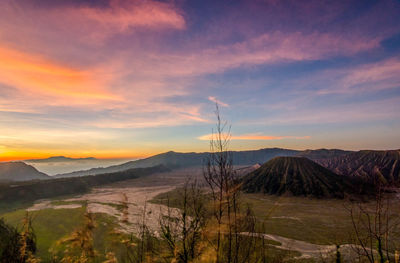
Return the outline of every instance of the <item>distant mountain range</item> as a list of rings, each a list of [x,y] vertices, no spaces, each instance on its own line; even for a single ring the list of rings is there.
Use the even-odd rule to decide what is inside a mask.
[[[347,194],[354,194],[353,184],[348,177],[338,175],[307,158],[303,157],[276,157],[266,163],[256,170],[250,173],[243,178],[243,189],[248,192],[255,193],[263,193],[277,195],[302,196],[309,196],[321,198],[329,198],[331,197],[342,198]]]
[[[38,171],[37,169],[30,165],[28,165],[23,162],[2,162],[4,163],[0,163],[0,181],[6,182],[10,182],[36,180],[49,179],[52,178],[44,173]]]
[[[370,181],[374,178],[378,177],[387,184],[398,184],[400,181],[400,150],[376,151],[347,151],[336,149],[329,149],[307,150],[303,151],[275,148],[268,148],[259,150],[245,151],[234,151],[230,152],[233,160],[233,164],[239,166],[252,166],[256,164],[263,164],[275,157],[304,157],[314,161],[324,167],[339,175],[343,175],[353,177],[360,177]],[[61,178],[101,174],[118,172],[136,168],[143,168],[162,165],[172,168],[202,166],[210,153],[180,153],[171,151],[146,158],[106,167],[93,168],[88,170],[80,170],[68,173],[58,174],[49,178]],[[8,169],[3,168],[2,172],[0,172],[0,180],[9,180],[16,181],[38,179],[48,179],[49,177],[35,169],[34,167],[16,162],[8,163]],[[36,167],[42,162],[54,162],[54,166],[57,162],[64,162],[67,160],[97,160],[93,157],[76,159],[61,156],[38,160],[28,160]],[[7,163],[0,163],[5,168]],[[250,168],[249,172],[255,170]]]
[[[53,156],[55,157],[51,157],[43,159],[34,159],[24,160],[24,162],[33,163],[41,163],[58,162],[63,162],[82,161],[88,161],[97,160],[97,159],[93,157],[81,158],[73,158],[62,156]]]
[[[56,175],[55,177],[69,177],[91,175],[121,171],[134,168],[141,168],[159,165],[164,165],[170,167],[181,167],[202,166],[210,153],[205,152],[203,153],[180,153],[171,151],[147,158],[128,162],[120,165],[116,165],[104,168],[97,168],[81,171]],[[299,154],[300,151],[276,148],[267,148],[269,149],[264,149],[248,151],[232,151],[231,154],[234,165],[253,165],[257,163],[263,163],[277,156],[293,156]]]
[[[284,156],[288,157],[292,156],[303,157],[310,159],[340,175],[359,176],[368,180],[377,175],[384,179],[388,183],[398,183],[400,180],[400,169],[399,154],[400,150],[376,151],[348,151],[337,149],[328,149],[306,150],[302,151],[277,148],[268,148],[259,150],[245,151],[232,151],[231,154],[234,165],[243,165],[250,166],[256,164],[262,164],[275,157]],[[129,162],[104,168],[97,168],[56,175],[56,177],[67,177],[91,175],[121,171],[134,168],[140,168],[149,167],[157,165],[164,165],[170,167],[179,167],[202,166],[210,153],[180,153],[171,151],[147,158]]]

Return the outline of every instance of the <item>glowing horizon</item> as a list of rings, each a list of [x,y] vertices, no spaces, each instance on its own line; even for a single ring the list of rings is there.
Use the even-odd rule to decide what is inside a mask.
[[[245,150],[276,147],[302,150],[306,149],[335,148],[350,150],[373,149],[400,149],[400,3],[394,0],[380,1],[312,1],[304,4],[294,0],[257,2],[249,1],[173,1],[109,0],[95,1],[5,0],[0,2],[0,161],[21,160],[57,156],[123,159],[141,158],[172,150],[180,152],[208,152],[207,140],[215,122],[214,104],[219,103],[222,115],[232,126],[231,150]]]

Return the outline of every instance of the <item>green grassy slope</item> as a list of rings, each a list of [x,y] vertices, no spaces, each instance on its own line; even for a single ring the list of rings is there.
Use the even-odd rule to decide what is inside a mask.
[[[83,215],[85,211],[84,207],[80,208],[74,209],[44,209],[44,210],[29,212],[33,220],[33,227],[37,238],[38,256],[45,260],[49,260],[50,255],[49,250],[60,239],[68,235],[76,228],[83,223]],[[26,212],[23,208],[12,212],[1,215],[5,220],[8,223],[14,226],[20,227],[25,216]]]

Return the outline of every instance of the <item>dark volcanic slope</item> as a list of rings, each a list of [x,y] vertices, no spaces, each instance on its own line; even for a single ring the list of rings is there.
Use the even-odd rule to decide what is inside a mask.
[[[382,182],[391,184],[394,183],[400,183],[400,150],[376,151],[370,151],[366,150],[364,151],[354,152],[349,154],[328,159],[317,161],[322,165],[328,168],[336,173],[341,175],[358,176],[367,179],[371,181],[378,177]]]
[[[329,197],[343,198],[345,193],[352,193],[352,188],[350,182],[345,178],[336,174],[331,171],[308,159],[303,157],[278,157],[269,161],[253,172],[244,177],[243,185],[243,189],[248,192],[258,192],[277,195],[283,195],[285,194],[297,196],[311,196],[320,198]]]
[[[0,181],[11,181],[9,182],[16,181],[25,181],[39,179],[47,179],[52,178],[47,175],[37,170],[32,166],[26,164],[22,162],[3,162],[5,163],[0,163]]]
[[[119,165],[112,166],[104,168],[96,168],[88,170],[56,175],[56,177],[69,177],[91,175],[106,173],[117,172],[135,168],[139,168],[150,167],[158,165],[163,165],[171,167],[181,167],[202,166],[205,160],[209,155],[209,153],[180,153],[171,151],[143,159],[129,162]],[[263,163],[277,156],[292,156],[298,154],[300,151],[275,148],[268,149],[264,149],[251,151],[235,151],[231,152],[234,165],[253,165],[257,163]]]

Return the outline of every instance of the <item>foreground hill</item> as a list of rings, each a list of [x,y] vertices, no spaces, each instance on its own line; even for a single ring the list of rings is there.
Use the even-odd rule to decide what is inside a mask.
[[[6,181],[13,182],[33,180],[47,179],[52,178],[47,175],[41,172],[40,172],[32,166],[28,165],[23,162],[3,162],[5,163],[0,163],[0,181]]]
[[[363,150],[365,151],[354,152],[344,155],[328,159],[317,161],[322,165],[338,174],[359,177],[372,181],[378,178],[382,182],[388,184],[400,184],[400,150],[377,151]]]
[[[171,151],[147,158],[128,162],[120,165],[116,165],[104,168],[99,168],[56,175],[56,177],[69,177],[90,175],[122,171],[134,168],[141,168],[159,165],[164,165],[170,167],[185,167],[202,166],[209,155],[209,153],[180,153]],[[253,165],[257,163],[263,163],[277,156],[293,156],[299,153],[300,151],[276,148],[272,148],[268,149],[263,149],[251,151],[231,151],[234,166],[235,165]]]
[[[309,196],[321,198],[330,197],[343,198],[346,193],[352,193],[352,187],[350,181],[344,177],[338,175],[316,163],[304,157],[278,157],[269,161],[253,172],[244,177],[243,182],[243,189],[248,192],[254,193],[259,192],[269,194],[280,195]]]

